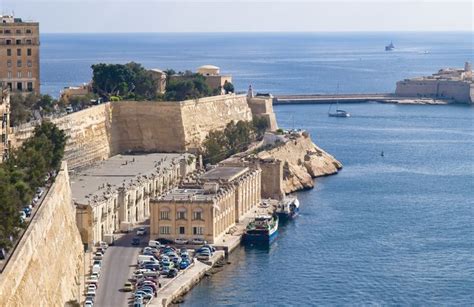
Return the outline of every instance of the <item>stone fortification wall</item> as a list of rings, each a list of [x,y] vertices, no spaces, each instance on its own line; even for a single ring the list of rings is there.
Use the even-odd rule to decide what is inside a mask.
[[[83,269],[83,247],[75,219],[75,211],[72,204],[70,187],[67,167],[64,162],[62,167],[38,211],[35,215],[4,270],[0,275],[0,306],[64,306],[65,302],[79,298],[79,277]]]
[[[184,135],[181,111],[181,104],[178,102],[142,102],[124,101],[122,102],[114,102],[112,110],[112,143],[113,151],[117,153],[130,151],[149,152],[183,152],[185,149]]]
[[[186,150],[194,151],[199,148],[202,142],[211,130],[219,130],[224,129],[227,124],[232,121],[237,121],[241,120],[248,121],[252,120],[252,113],[247,103],[247,99],[245,95],[238,95],[230,94],[228,95],[217,96],[194,100],[186,101],[181,103],[182,117],[182,121],[184,126],[185,146]]]
[[[308,134],[305,131],[301,136],[296,136],[292,139],[281,145],[269,150],[258,153],[259,158],[265,160],[279,160],[283,162],[283,179],[282,188],[284,193],[288,193],[304,189],[312,188],[314,185],[313,178],[337,173],[340,168],[342,168],[342,164],[333,157],[315,145]],[[277,186],[275,187],[269,187],[267,191],[277,191],[281,188]],[[267,175],[264,168],[262,169],[262,181]],[[272,167],[269,171],[273,172],[277,171]]]
[[[66,145],[64,158],[68,163],[70,169],[90,164],[94,162],[103,160],[107,158],[112,154],[111,147],[110,129],[111,121],[111,107],[109,102],[108,103],[93,107],[58,118],[49,119],[65,132],[68,137]],[[41,123],[37,121],[13,128],[12,145],[15,148],[19,146],[33,134],[35,126]]]
[[[446,80],[428,79],[414,79],[410,80],[406,80],[397,82],[395,95],[403,97],[427,97],[452,100],[458,103],[473,103],[474,99],[473,88],[474,84],[464,81]]]
[[[248,104],[251,109],[253,115],[258,117],[262,117],[266,119],[268,124],[268,130],[272,131],[276,131],[278,128],[277,122],[275,114],[273,110],[273,98],[253,97],[248,99]]]

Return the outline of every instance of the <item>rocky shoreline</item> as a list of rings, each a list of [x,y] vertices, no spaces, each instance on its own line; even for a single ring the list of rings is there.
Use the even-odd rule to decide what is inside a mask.
[[[313,143],[310,136],[306,131],[299,134],[293,134],[291,139],[284,143],[271,149],[262,151],[257,154],[259,159],[274,159],[284,161],[284,178],[283,193],[289,193],[301,190],[310,189],[314,187],[314,183],[313,178],[335,174],[343,167],[341,163],[332,156]]]

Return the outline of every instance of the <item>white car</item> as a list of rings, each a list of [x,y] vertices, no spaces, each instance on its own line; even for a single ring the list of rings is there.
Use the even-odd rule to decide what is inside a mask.
[[[145,227],[141,227],[137,230],[137,234],[138,236],[142,236],[146,234],[146,229]]]
[[[93,258],[95,260],[102,260],[103,258],[103,254],[99,252],[96,252]]]
[[[203,239],[199,238],[193,238],[192,240],[192,244],[198,245],[202,245],[206,242]]]
[[[96,291],[93,289],[88,289],[86,293],[87,296],[93,296],[93,298],[96,294]]]
[[[187,244],[188,242],[189,241],[183,238],[177,238],[176,240],[175,238],[175,243],[178,244]]]

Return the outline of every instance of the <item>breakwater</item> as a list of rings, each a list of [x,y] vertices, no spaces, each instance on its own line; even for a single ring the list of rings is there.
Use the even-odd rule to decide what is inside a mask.
[[[372,102],[387,103],[410,104],[446,104],[452,101],[444,99],[442,100],[429,98],[411,97],[410,96],[404,97],[398,96],[393,93],[374,93],[372,94],[330,94],[328,95],[314,94],[279,95],[274,97],[273,102],[274,105],[297,104],[329,104],[338,102],[339,103],[361,103]]]

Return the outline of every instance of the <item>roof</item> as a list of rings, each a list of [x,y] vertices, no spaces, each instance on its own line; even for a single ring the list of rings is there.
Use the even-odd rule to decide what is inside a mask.
[[[198,70],[203,69],[215,69],[219,70],[220,68],[216,66],[212,65],[202,65],[204,66],[200,66],[198,69]]]
[[[207,172],[201,176],[201,179],[207,181],[223,180],[227,181],[231,181],[239,177],[245,173],[249,170],[247,167],[237,167],[223,166],[219,166]]]
[[[186,157],[190,154],[163,154],[157,153],[155,154],[133,155],[117,155],[110,158],[85,169],[79,171],[71,175],[71,186],[73,199],[76,204],[86,204],[96,196],[99,200],[103,198],[104,194],[115,193],[122,186],[136,183],[141,176],[150,176],[171,167],[172,163],[177,163],[182,157]]]

